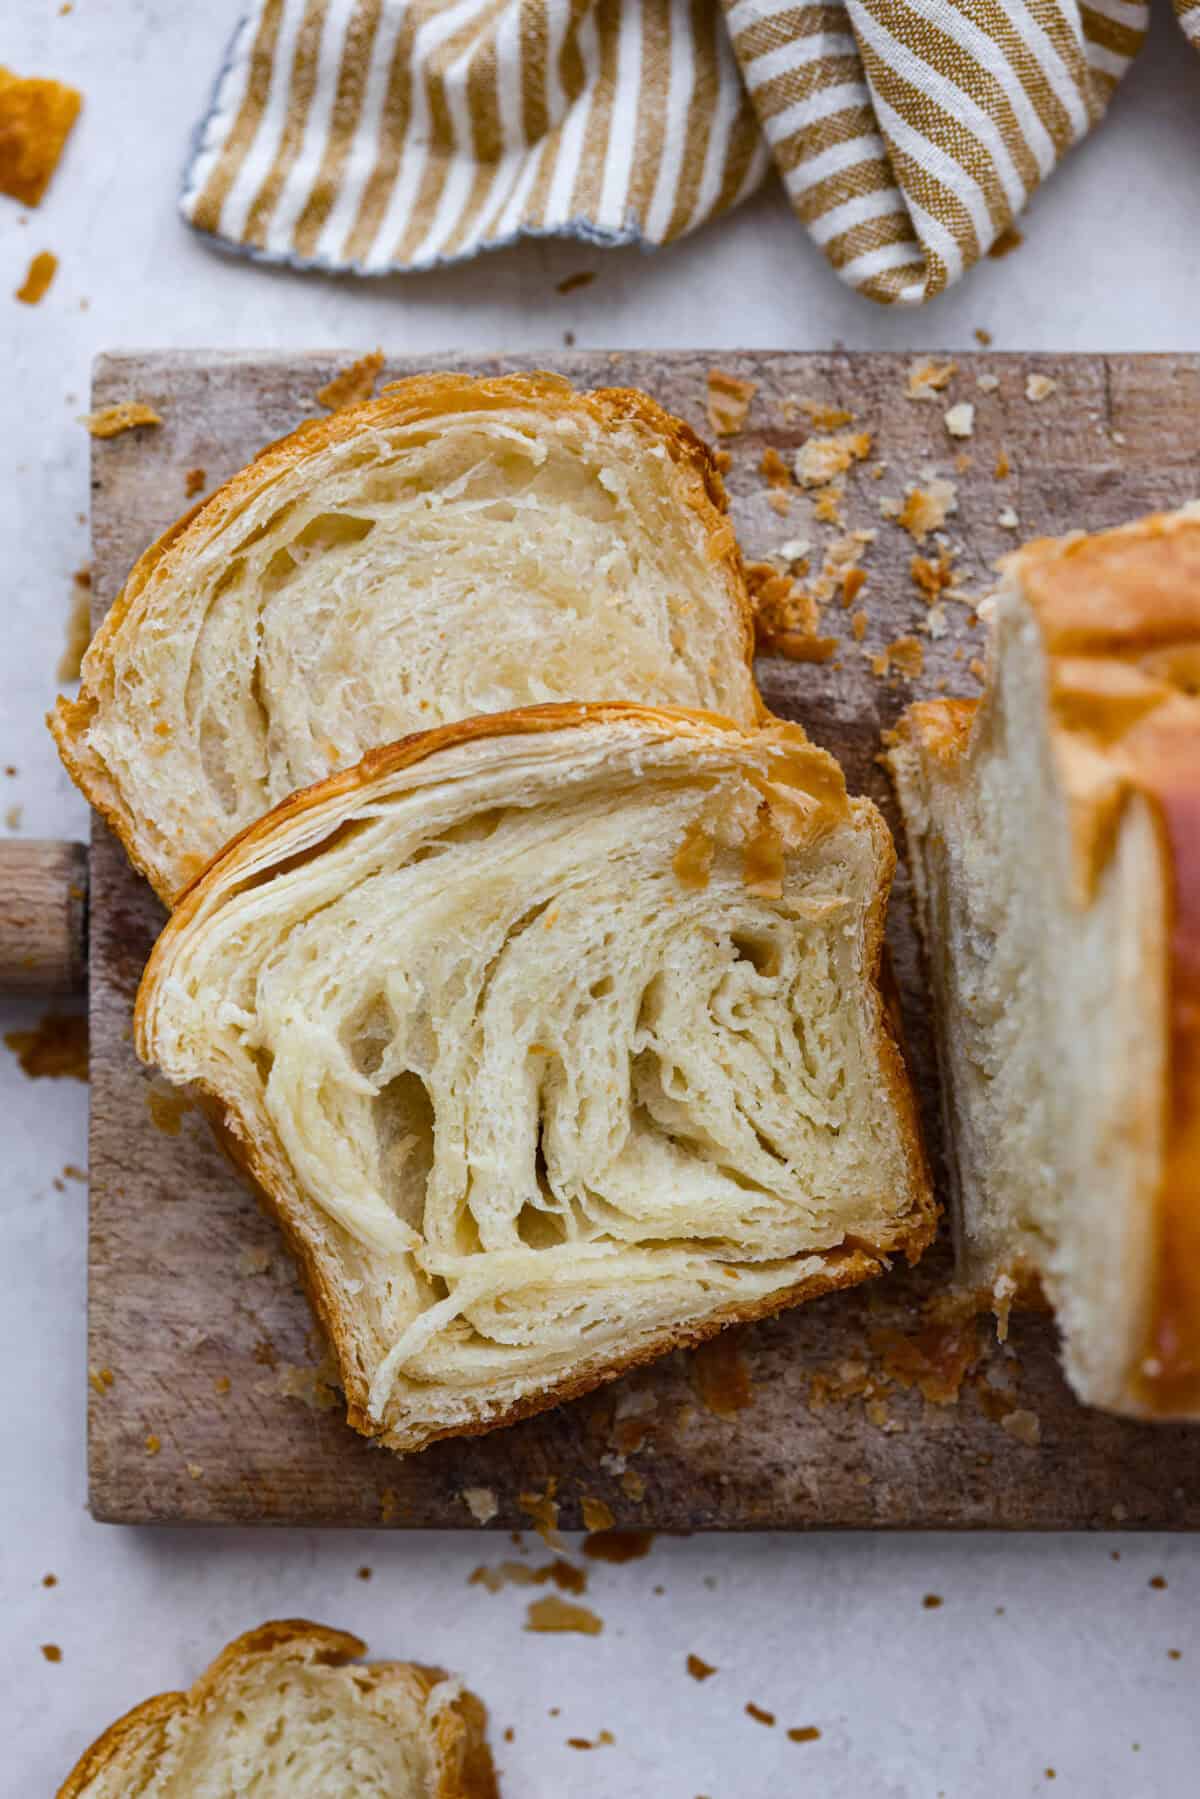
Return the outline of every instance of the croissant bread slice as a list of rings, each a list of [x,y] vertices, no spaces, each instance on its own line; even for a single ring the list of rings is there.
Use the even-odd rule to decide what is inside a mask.
[[[752,672],[753,620],[720,475],[700,438],[642,393],[612,389],[580,394],[551,374],[482,380],[446,374],[403,380],[372,401],[308,424],[273,446],[165,534],[140,559],[85,655],[78,698],[60,699],[49,721],[66,768],[167,903],[227,840],[293,791],[357,761],[368,748],[473,714],[565,699],[624,699],[713,710],[747,726],[762,716]]]
[[[263,1624],[228,1645],[190,1690],[152,1697],[112,1725],[84,1755],[61,1788],[57,1799],[223,1799],[252,1792],[256,1799],[442,1799],[497,1799],[498,1789],[486,1737],[486,1712],[478,1699],[439,1669],[399,1663],[356,1664],[366,1645],[348,1633],[298,1619]]]
[[[465,722],[394,744],[289,801],[232,843],[176,908],[148,964],[135,1009],[137,1052],[177,1082],[197,1084],[288,1234],[338,1362],[351,1424],[400,1451],[510,1422],[728,1325],[867,1278],[899,1250],[915,1258],[932,1234],[934,1211],[907,1074],[885,1019],[878,983],[884,912],[895,852],[872,803],[847,797],[840,767],[792,726],[745,733],[719,718],[626,705],[539,707]]]
[[[1033,543],[1011,558],[991,610],[987,688],[981,701],[917,703],[904,716],[889,760],[906,823],[921,924],[932,974],[951,1157],[955,1164],[961,1275],[1003,1307],[1038,1284],[1058,1312],[1067,1377],[1083,1401],[1129,1415],[1200,1416],[1200,589],[1200,515],[1184,511],[1091,536]]]

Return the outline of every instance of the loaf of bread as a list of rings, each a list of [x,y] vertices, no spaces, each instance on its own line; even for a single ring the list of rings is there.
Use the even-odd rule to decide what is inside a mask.
[[[744,732],[717,718],[633,706],[558,706],[466,721],[386,748],[287,802],[232,843],[178,905],[148,965],[136,1007],[137,1052],[177,1083],[195,1083],[288,1234],[339,1367],[353,1426],[401,1451],[513,1421],[682,1344],[876,1273],[898,1251],[915,1258],[932,1234],[934,1211],[906,1072],[885,1018],[878,977],[893,844],[875,807],[847,797],[840,767],[792,726]]]
[[[60,699],[49,721],[66,767],[166,902],[238,831],[295,790],[357,761],[368,748],[469,715],[564,699],[621,699],[710,710],[749,726],[761,716],[752,674],[753,619],[720,476],[704,443],[642,393],[614,389],[581,394],[553,375],[485,380],[438,374],[397,383],[375,400],[306,425],[268,450],[163,536],[139,561],[85,656],[78,699]]]
[[[914,704],[904,716],[889,759],[905,821],[936,1010],[950,1159],[954,1171],[963,1279],[1001,1308],[1039,1286],[1058,1312],[1067,1376],[1083,1401],[1130,1415],[1200,1416],[1200,589],[1200,515],[1182,512],[1092,536],[1034,543],[1010,559],[990,613],[991,642],[983,700]]]
[[[395,1663],[355,1664],[366,1645],[350,1634],[300,1620],[267,1623],[232,1642],[189,1690],[151,1698],[111,1726],[82,1758],[59,1791],[59,1799],[232,1799],[235,1794],[268,1799],[497,1799],[498,1790],[485,1734],[486,1714],[479,1700],[438,1669]]]

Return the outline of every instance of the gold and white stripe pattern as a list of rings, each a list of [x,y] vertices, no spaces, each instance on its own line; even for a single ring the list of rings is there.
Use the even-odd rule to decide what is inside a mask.
[[[239,27],[188,168],[181,209],[195,227],[265,260],[368,273],[429,267],[528,235],[574,235],[591,243],[665,244],[735,205],[758,185],[773,158],[793,207],[842,279],[879,302],[919,303],[944,289],[1002,237],[1061,156],[1097,122],[1148,28],[1148,0],[564,0],[260,0]],[[1183,28],[1200,44],[1200,0],[1175,0]]]

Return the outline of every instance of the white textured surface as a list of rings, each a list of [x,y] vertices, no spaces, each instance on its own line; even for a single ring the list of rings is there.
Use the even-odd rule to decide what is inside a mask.
[[[3,1653],[3,1799],[47,1794],[100,1727],[151,1691],[188,1682],[232,1634],[271,1615],[305,1614],[358,1631],[377,1653],[442,1661],[467,1673],[491,1707],[510,1799],[768,1799],[966,1799],[1045,1792],[1099,1799],[1169,1799],[1195,1791],[1200,1643],[1200,1556],[1190,1539],[824,1536],[660,1541],[646,1561],[594,1571],[589,1599],[607,1623],[600,1639],[523,1633],[526,1593],[467,1587],[469,1570],[511,1546],[457,1536],[120,1530],[92,1525],[84,1510],[84,1189],[52,1177],[85,1157],[86,1089],[72,1082],[28,1083],[0,1050],[1,1203],[8,1288],[0,1322],[7,1399],[0,1465],[0,1641]],[[63,265],[48,298],[34,311],[0,298],[4,356],[0,529],[5,587],[0,676],[0,768],[0,813],[21,804],[23,833],[81,835],[86,821],[40,727],[62,641],[71,570],[86,558],[87,440],[79,425],[93,352],[118,345],[552,348],[570,328],[582,346],[966,347],[980,325],[1005,349],[1193,349],[1200,282],[1200,65],[1164,15],[1108,121],[1035,203],[1019,253],[982,269],[921,315],[884,314],[840,287],[773,193],[682,246],[656,256],[534,244],[449,273],[370,284],[264,272],[208,252],[176,222],[174,192],[190,123],[200,115],[237,0],[82,0],[63,18],[54,0],[9,0],[1,49],[10,67],[68,78],[86,90],[87,108],[47,202],[30,218],[0,199],[0,296],[15,289],[34,250],[52,247]],[[562,299],[553,283],[582,267],[597,270],[595,283]],[[701,1688],[682,1669],[690,1650],[720,1667]],[[617,1744],[585,1755],[564,1745],[604,1727]],[[791,1745],[783,1729],[815,1722],[824,1733],[817,1744]],[[743,1714],[748,1699],[779,1713],[772,1731]],[[0,1004],[5,1031],[41,1010]],[[61,1645],[61,1663],[43,1660],[41,1643]]]

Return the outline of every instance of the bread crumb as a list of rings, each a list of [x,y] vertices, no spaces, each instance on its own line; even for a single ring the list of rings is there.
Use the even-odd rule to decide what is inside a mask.
[[[771,489],[785,489],[791,486],[791,475],[785,460],[774,447],[769,446],[764,449],[760,465],[760,472]]]
[[[16,1055],[22,1071],[28,1078],[71,1078],[86,1083],[88,1079],[88,1022],[86,1014],[60,1014],[52,1011],[45,1014],[33,1029],[6,1032],[3,1039],[6,1047]]]
[[[494,1491],[488,1487],[468,1487],[461,1489],[460,1496],[474,1519],[481,1526],[490,1522],[498,1514],[499,1506]]]
[[[780,544],[776,553],[781,559],[793,565],[804,564],[804,568],[801,572],[807,572],[807,560],[811,547],[810,540],[803,538],[791,538]],[[758,564],[757,567],[770,568],[771,564]]]
[[[923,544],[929,535],[942,529],[948,517],[957,511],[957,489],[955,484],[944,478],[934,477],[926,487],[913,486],[907,492],[903,503],[894,514],[895,520],[918,544]]]
[[[711,429],[719,437],[736,436],[743,428],[753,396],[757,390],[757,383],[740,379],[714,367],[708,373],[706,412]]]
[[[58,1663],[62,1661],[62,1649],[55,1643],[45,1643],[40,1646],[42,1655],[47,1662]]]
[[[997,516],[997,523],[1005,530],[1015,531],[1019,529],[1020,521],[1015,509],[1010,506],[1003,509]]]
[[[92,436],[99,439],[110,439],[126,431],[144,426],[159,426],[162,422],[161,416],[148,404],[138,401],[127,401],[103,408],[95,412],[81,416],[80,420]]]
[[[357,1570],[357,1578],[363,1581],[371,1580],[373,1571],[369,1565],[362,1565]]]
[[[531,1519],[538,1534],[549,1547],[556,1549],[564,1547],[563,1540],[557,1529],[559,1507],[554,1498],[557,1488],[557,1479],[553,1476],[548,1479],[544,1493],[540,1495],[530,1492],[521,1493],[518,1498],[519,1507]]]
[[[977,342],[984,347],[989,347],[993,341],[993,336],[991,332],[983,328],[976,328],[973,334]]]
[[[801,446],[794,459],[794,473],[798,482],[807,489],[826,488],[856,461],[862,461],[869,455],[872,441],[870,433],[860,432],[808,438]],[[825,495],[827,507],[833,504],[830,495]],[[818,517],[822,514],[819,500]]]
[[[906,635],[895,640],[870,658],[872,671],[878,678],[884,678],[893,669],[906,679],[917,679],[923,671],[924,661],[923,645],[917,637]]]
[[[1167,1581],[1162,1575],[1157,1575],[1149,1579],[1148,1584],[1151,1589],[1158,1590],[1166,1590],[1168,1585]]]
[[[993,372],[982,372],[976,378],[976,387],[984,393],[992,393],[998,389],[1000,384],[999,379]]]
[[[1039,403],[1051,396],[1057,390],[1057,382],[1044,374],[1032,373],[1026,378],[1025,389],[1025,396],[1030,402]]]
[[[229,1393],[231,1389],[231,1379],[226,1375],[214,1378],[214,1391],[219,1395],[224,1395]]]
[[[101,1396],[113,1386],[115,1376],[110,1368],[106,1367],[98,1370],[89,1370],[88,1379],[94,1390]]]
[[[76,89],[52,79],[22,78],[0,67],[0,191],[31,207],[37,207],[43,198],[80,109],[83,95]]]
[[[264,1246],[250,1246],[242,1249],[239,1254],[236,1266],[238,1275],[243,1278],[253,1278],[269,1271],[271,1264],[271,1251]]]
[[[714,1675],[718,1670],[716,1666],[708,1663],[697,1655],[688,1653],[685,1664],[687,1673],[698,1682],[702,1682]]]
[[[693,1386],[705,1408],[714,1416],[727,1420],[753,1405],[753,1391],[748,1368],[741,1350],[739,1333],[727,1330],[699,1345],[691,1354],[691,1378]]]
[[[615,1743],[615,1737],[606,1729],[602,1729],[595,1740],[591,1741],[585,1738],[573,1737],[566,1739],[567,1746],[577,1750],[590,1750]]]
[[[91,569],[85,566],[75,571],[73,578],[73,590],[67,619],[65,643],[56,671],[58,681],[66,683],[79,680],[82,660],[91,638],[90,609]]]
[[[999,480],[1004,480],[1008,478],[1011,472],[1011,464],[1007,452],[1002,447],[997,456],[994,468],[994,479]]]
[[[842,606],[848,609],[858,597],[867,580],[866,570],[857,565],[850,565],[841,576],[842,598]]]
[[[22,283],[13,296],[20,302],[29,305],[36,305],[42,300],[53,281],[59,265],[57,256],[51,251],[39,251],[31,260]]]
[[[306,1366],[287,1363],[281,1363],[276,1371],[276,1389],[283,1397],[297,1399],[311,1410],[323,1412],[335,1409],[339,1403],[336,1366],[328,1352],[316,1365]]]
[[[627,1469],[620,1476],[620,1485],[625,1495],[636,1503],[641,1502],[645,1494],[645,1483],[642,1477],[636,1470]]]
[[[552,1594],[529,1602],[525,1627],[529,1632],[567,1632],[594,1636],[603,1633],[603,1622],[590,1608],[572,1603]]]
[[[189,498],[194,497],[203,491],[207,480],[205,468],[195,467],[187,471],[185,479],[185,495]]]
[[[766,1726],[773,1727],[776,1721],[775,1714],[758,1706],[752,1702],[747,1702],[744,1708],[747,1715]]]
[[[1124,432],[1117,430],[1113,430],[1110,434],[1112,442],[1119,446],[1124,446],[1127,441],[1127,437]]]
[[[782,518],[788,517],[790,513],[790,497],[788,491],[775,490],[768,493],[767,500],[768,505],[776,515]]]
[[[201,1465],[189,1461],[186,1465],[187,1471],[192,1480],[196,1481],[202,1478],[204,1471]]]
[[[565,296],[590,284],[596,279],[594,270],[583,270],[567,276],[555,284],[555,291],[559,294]]]
[[[1177,1648],[1169,1648],[1167,1651],[1168,1658],[1175,1661],[1182,1660],[1182,1652]]]
[[[19,830],[23,819],[23,804],[15,803],[6,808],[4,816],[5,829],[15,833]],[[59,1190],[63,1190],[60,1183]]]
[[[372,399],[385,359],[382,349],[376,349],[353,362],[317,391],[315,397],[320,405],[331,412]]]
[[[845,425],[852,423],[854,416],[852,412],[843,408],[809,400],[800,400],[799,407],[807,416],[813,429],[820,431],[835,431]]]
[[[913,400],[934,399],[938,393],[945,389],[957,371],[957,365],[952,361],[939,364],[931,359],[921,363],[912,365],[908,372],[906,389],[907,397]]]
[[[155,1433],[150,1433],[145,1437],[144,1444],[145,1450],[148,1455],[157,1455],[160,1451],[162,1446],[160,1438]]]
[[[644,1557],[649,1553],[654,1541],[654,1532],[647,1530],[613,1528],[595,1531],[587,1536],[583,1544],[584,1556],[609,1563],[621,1565]]]
[[[953,589],[956,578],[953,565],[954,557],[948,546],[941,545],[936,560],[916,554],[910,560],[910,576],[914,584],[931,606],[945,593]]]
[[[945,427],[952,437],[963,439],[971,437],[973,433],[975,409],[971,402],[961,402],[947,410],[944,416]]]
[[[1024,1409],[1015,1409],[1000,1419],[1000,1428],[1025,1446],[1032,1448],[1039,1446],[1041,1436],[1040,1420],[1034,1412]]]
[[[53,1572],[45,1574],[42,1578],[42,1586],[50,1589],[58,1585],[58,1578]]]
[[[858,610],[852,616],[851,621],[852,633],[855,641],[861,642],[865,636],[868,624],[868,614],[863,610]]]
[[[721,475],[727,474],[732,465],[732,457],[729,451],[721,449],[715,449],[712,453],[712,462]]]
[[[927,1593],[922,1600],[923,1609],[936,1609],[941,1607],[944,1603],[941,1596],[933,1593]]]
[[[979,657],[972,657],[968,664],[969,672],[973,675],[981,682],[985,681],[986,673],[986,668],[984,663]]]
[[[987,255],[994,259],[1000,259],[1010,254],[1024,242],[1024,235],[1015,225],[1011,224],[1000,232],[987,251]]]
[[[609,1506],[601,1500],[585,1495],[581,1499],[581,1512],[584,1526],[586,1530],[593,1533],[611,1530],[615,1525],[615,1517]]]
[[[146,1107],[155,1126],[166,1135],[173,1137],[179,1136],[184,1115],[191,1109],[192,1102],[187,1093],[172,1087],[155,1077],[145,1088]]]
[[[788,1728],[786,1735],[789,1740],[798,1743],[804,1743],[819,1740],[821,1736],[820,1728],[814,1726]]]

